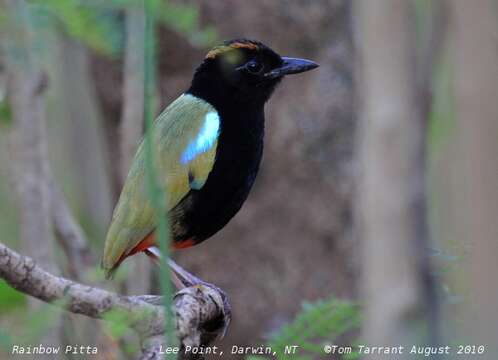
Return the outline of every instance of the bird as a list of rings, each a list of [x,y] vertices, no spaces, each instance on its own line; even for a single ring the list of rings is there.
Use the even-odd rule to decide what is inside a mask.
[[[175,100],[157,117],[152,126],[153,148],[158,184],[164,192],[167,213],[159,216],[168,216],[172,249],[184,249],[200,243],[221,230],[238,212],[247,198],[256,178],[262,157],[265,119],[264,108],[276,87],[285,76],[304,72],[317,68],[318,64],[309,60],[282,56],[261,42],[247,39],[233,39],[216,46],[210,50],[195,71],[189,88]],[[135,155],[113,214],[105,241],[102,265],[107,277],[111,277],[118,267],[127,257],[143,252],[154,259],[160,257],[156,236],[156,214],[147,190],[144,140]]]

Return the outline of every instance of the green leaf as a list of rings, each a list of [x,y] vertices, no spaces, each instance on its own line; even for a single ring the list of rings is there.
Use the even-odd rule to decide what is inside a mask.
[[[130,332],[131,320],[126,312],[118,310],[111,310],[103,315],[103,319],[107,321],[104,322],[104,328],[107,334],[113,338],[118,339],[122,338],[126,334]]]
[[[46,27],[50,25],[58,26],[70,36],[79,40],[99,52],[111,55],[115,54],[122,48],[123,40],[123,32],[122,25],[119,19],[119,13],[111,10],[105,7],[100,3],[90,2],[82,2],[78,0],[32,0],[30,9],[36,24],[40,27]]]
[[[210,46],[219,40],[216,29],[212,26],[201,27],[200,22],[199,5],[181,4],[174,4],[166,3],[165,5],[159,8],[158,17],[159,22],[182,35],[186,36],[194,46]]]
[[[332,298],[320,301],[314,303],[304,302],[302,306],[302,310],[291,323],[284,326],[276,333],[272,335],[269,344],[276,353],[277,359],[307,359],[316,358],[317,355],[326,355],[323,351],[323,342],[332,342],[339,337],[351,331],[359,328],[360,322],[360,311],[357,305],[347,301],[342,301]],[[299,346],[298,354],[285,354],[285,348],[290,345],[295,345]],[[350,359],[355,359],[354,355],[350,354]]]
[[[26,296],[11,287],[4,281],[0,279],[0,314],[5,313],[13,309],[18,308],[23,308],[26,304]]]
[[[29,323],[29,326],[23,328],[22,338],[16,337],[16,343],[31,344],[38,341],[41,336],[47,331],[47,328],[53,327],[59,319],[61,310],[50,304],[42,304],[38,309],[32,312],[20,315],[20,322]]]
[[[175,328],[172,311],[172,298],[173,290],[169,277],[168,266],[166,260],[169,256],[170,230],[169,219],[162,214],[167,214],[166,205],[166,197],[167,191],[158,186],[154,158],[152,130],[155,105],[154,101],[155,87],[154,83],[156,70],[155,33],[156,11],[155,0],[146,0],[144,4],[145,19],[144,44],[144,117],[146,127],[145,138],[145,145],[146,153],[145,164],[147,183],[147,188],[150,198],[151,203],[157,215],[156,221],[157,225],[156,231],[158,244],[162,254],[160,261],[161,265],[161,270],[159,276],[159,281],[162,295],[165,314],[165,337],[169,346],[176,346],[176,336],[173,335]],[[167,353],[166,359],[174,359],[176,355]]]
[[[0,125],[6,126],[10,126],[12,123],[12,114],[10,105],[5,101],[0,101]]]

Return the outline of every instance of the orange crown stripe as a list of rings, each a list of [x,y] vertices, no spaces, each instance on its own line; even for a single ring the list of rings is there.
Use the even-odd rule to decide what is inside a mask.
[[[236,42],[227,46],[225,45],[223,46],[219,46],[214,48],[207,53],[206,58],[211,59],[213,59],[219,55],[230,50],[237,49],[242,49],[257,50],[258,48],[257,44],[249,43]]]

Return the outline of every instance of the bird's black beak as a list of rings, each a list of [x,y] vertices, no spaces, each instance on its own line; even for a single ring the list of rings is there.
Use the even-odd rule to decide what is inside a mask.
[[[319,65],[312,61],[303,59],[286,57],[282,57],[283,62],[281,66],[265,74],[266,78],[272,79],[280,77],[291,74],[295,74],[300,73],[311,70],[318,67]]]

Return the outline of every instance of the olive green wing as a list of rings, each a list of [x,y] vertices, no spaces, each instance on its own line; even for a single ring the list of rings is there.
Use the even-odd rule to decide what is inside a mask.
[[[153,125],[154,153],[154,158],[157,180],[164,191],[168,211],[175,207],[190,190],[202,188],[214,164],[220,124],[219,116],[214,108],[208,103],[203,100],[191,95],[186,94],[181,96],[170,105],[158,118]],[[151,202],[146,180],[146,153],[143,141],[137,151],[112,218],[106,239],[102,264],[105,271],[109,272],[117,266],[122,259],[150,233],[156,228],[156,214]]]

